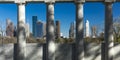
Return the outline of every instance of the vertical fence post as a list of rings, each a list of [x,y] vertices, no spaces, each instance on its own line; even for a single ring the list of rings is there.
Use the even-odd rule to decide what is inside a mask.
[[[43,55],[43,60],[55,60],[55,47],[56,49],[55,44],[55,33],[54,29],[55,31],[54,24],[54,3],[46,3],[47,5],[47,25],[46,32],[47,30],[46,39],[46,44],[44,44],[43,49],[44,49],[43,52],[44,50]]]
[[[112,2],[106,2],[105,5],[105,37],[104,35],[105,43],[105,53],[104,57],[105,55],[105,60],[113,60],[113,52],[114,54],[113,48],[114,44],[113,39],[113,20],[112,7]],[[111,51],[109,50],[112,49]]]
[[[84,39],[83,41],[84,37],[83,34],[84,36],[83,24],[83,2],[78,2],[80,3],[76,2],[76,37],[75,44],[73,44],[74,52],[75,55],[71,58],[74,60],[84,60]]]
[[[102,42],[101,45],[101,60],[105,60],[105,42]]]
[[[15,44],[14,49],[14,60],[25,60],[26,58],[25,51],[26,53],[26,39],[25,26],[25,3],[19,3],[17,4],[18,6],[18,15],[17,28],[18,26],[17,31],[18,35],[17,36],[17,44]]]

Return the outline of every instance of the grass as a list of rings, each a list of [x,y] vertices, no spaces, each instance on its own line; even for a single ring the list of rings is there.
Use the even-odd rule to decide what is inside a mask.
[[[4,44],[13,43],[17,43],[17,38],[13,37],[3,37],[5,38],[0,37],[0,44]],[[27,38],[26,41],[26,43],[44,43],[47,42],[43,39],[39,39],[31,38]]]
[[[3,44],[13,43],[17,43],[17,38],[13,37],[3,37],[5,38],[0,37],[0,44],[4,43]],[[70,44],[75,43],[75,39],[71,38],[57,38],[59,39],[55,39],[55,43],[66,43]],[[30,37],[26,39],[26,43],[39,43],[43,44],[47,42],[46,41],[45,39],[38,39],[31,37]],[[86,37],[88,38],[84,38],[85,43],[86,42],[93,43],[100,43],[105,40],[103,39],[105,38],[92,38]],[[116,42],[119,43],[120,43],[120,39],[118,40],[114,40],[115,44]]]
[[[13,37],[3,37],[5,38],[0,37],[0,44],[6,44],[13,43],[17,43],[17,38]],[[45,39],[40,39],[36,38],[38,39],[30,37],[26,39],[26,43],[39,43],[43,44],[47,42],[46,41]],[[62,38],[58,38],[60,39],[55,39],[55,43],[73,43],[74,41],[74,39]]]

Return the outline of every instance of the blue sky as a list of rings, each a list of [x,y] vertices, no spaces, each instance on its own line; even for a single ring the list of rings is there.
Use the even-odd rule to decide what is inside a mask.
[[[69,32],[68,34],[69,31],[70,23],[75,21],[75,14],[76,16],[75,11],[76,11],[75,7],[75,4],[73,3],[56,3],[55,6],[55,21],[58,20],[60,20],[61,26],[61,32],[62,32],[64,36],[68,36]],[[103,25],[104,23],[104,18],[105,8],[103,3],[85,3],[84,6],[84,21],[87,20],[89,20],[91,26],[94,25],[101,26],[105,26]],[[30,29],[32,32],[32,16],[38,16],[38,19],[44,22],[46,21],[46,5],[43,3],[36,3],[38,4],[32,3],[28,3],[26,6],[26,23],[27,21],[30,25]],[[14,24],[16,25],[17,21],[17,5],[15,4],[0,4],[0,24],[4,26],[5,27],[6,22],[5,22],[7,18],[11,19]],[[114,3],[113,8],[113,16],[116,17],[120,16],[120,3]]]

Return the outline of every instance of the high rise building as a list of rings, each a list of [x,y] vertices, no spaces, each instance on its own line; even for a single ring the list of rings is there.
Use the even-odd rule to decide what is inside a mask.
[[[37,32],[35,31],[37,31],[36,27],[37,21],[37,19],[38,21],[37,16],[33,16],[32,19],[32,32],[34,37],[37,36]]]
[[[72,22],[70,26],[69,34],[69,38],[74,38],[75,36],[75,31],[74,33],[75,27],[74,26],[74,22]]]
[[[10,19],[7,19],[6,22],[6,35],[9,36],[13,37],[14,33],[14,26],[12,22],[11,23]]]
[[[30,33],[29,28],[29,23],[26,23],[25,26],[26,30],[25,28],[26,33],[26,37],[29,37]]]
[[[10,19],[6,19],[6,28],[9,24],[10,26],[11,20]]]
[[[36,28],[38,29],[36,31],[37,33],[35,37],[39,38],[43,38],[44,32],[44,25],[41,21],[37,21]]]
[[[97,35],[96,28],[97,30],[96,26],[92,26],[92,38],[96,38],[97,36]]]
[[[55,35],[56,33],[56,38],[60,38],[60,21],[56,21],[56,32]]]
[[[46,23],[43,23],[43,35],[45,38],[46,34]]]
[[[87,19],[86,21],[85,25],[86,23],[85,28],[86,28],[85,31],[85,37],[90,37],[90,33],[88,32],[90,32],[89,28],[90,30],[89,25],[89,21]]]

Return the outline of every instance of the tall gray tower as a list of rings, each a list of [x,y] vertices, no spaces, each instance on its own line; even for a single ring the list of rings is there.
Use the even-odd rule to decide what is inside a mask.
[[[57,20],[56,23],[56,38],[60,38],[60,21]]]
[[[97,36],[97,27],[96,26],[92,26],[91,30],[92,28],[92,38],[96,38]]]
[[[90,32],[89,34],[90,30],[89,25],[89,21],[87,19],[86,21],[85,25],[86,23],[85,28],[85,37],[90,37]]]
[[[74,26],[74,22],[72,22],[70,26],[69,33],[69,38],[74,38],[75,36],[75,31],[74,33],[75,27]]]

